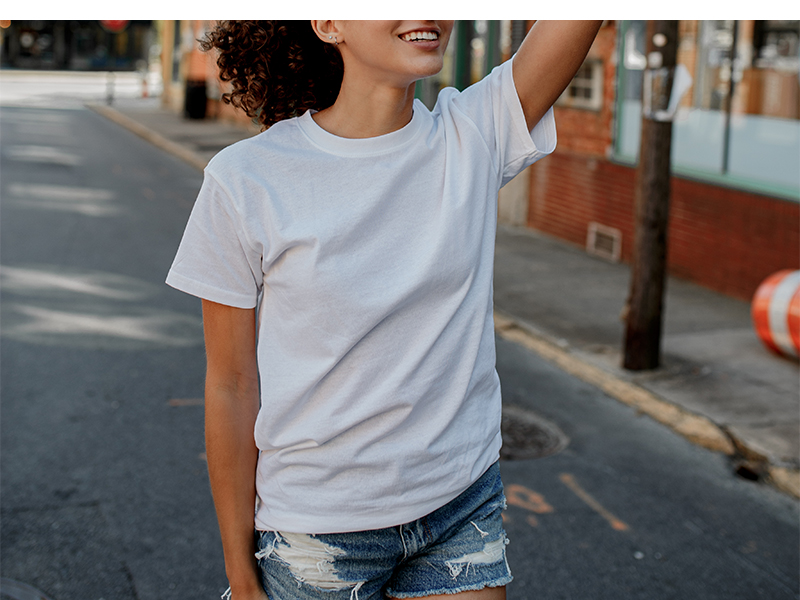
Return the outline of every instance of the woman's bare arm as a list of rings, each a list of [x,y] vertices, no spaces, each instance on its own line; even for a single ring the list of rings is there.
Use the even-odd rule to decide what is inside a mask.
[[[221,534],[226,569],[233,600],[265,598],[254,557],[256,551],[254,536],[255,482],[258,451],[254,441],[254,426],[259,407],[258,376],[256,353],[256,318],[254,309],[245,310],[203,300],[203,318],[207,359],[205,394],[205,437],[210,483]]]
[[[533,128],[558,98],[577,72],[584,60],[603,21],[573,21],[537,21],[524,40],[513,60],[513,73],[515,83],[529,130]]]

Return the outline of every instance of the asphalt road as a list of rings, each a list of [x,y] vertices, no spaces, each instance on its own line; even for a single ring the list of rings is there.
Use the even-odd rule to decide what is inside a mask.
[[[202,382],[204,365],[199,301],[162,284],[202,178],[199,172],[89,111],[13,107],[0,110],[1,168],[0,271],[0,440],[2,577],[32,585],[53,600],[136,600],[216,598],[226,587],[203,453]],[[509,600],[556,599],[788,599],[800,596],[798,510],[796,502],[770,488],[735,477],[725,457],[702,450],[588,385],[557,370],[523,348],[498,339],[498,365],[506,402],[546,418],[563,432],[569,443],[560,452],[545,458],[502,462],[508,500],[509,561],[516,578],[508,589]]]

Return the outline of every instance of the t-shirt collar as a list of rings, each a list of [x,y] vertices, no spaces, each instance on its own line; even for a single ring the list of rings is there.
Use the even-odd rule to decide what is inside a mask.
[[[298,125],[314,144],[325,150],[334,154],[346,156],[365,156],[385,153],[399,149],[411,141],[420,130],[424,113],[426,109],[423,103],[415,98],[413,107],[412,118],[410,122],[400,129],[380,136],[365,138],[346,138],[335,135],[327,131],[318,125],[312,117],[313,110],[309,110],[297,119]]]

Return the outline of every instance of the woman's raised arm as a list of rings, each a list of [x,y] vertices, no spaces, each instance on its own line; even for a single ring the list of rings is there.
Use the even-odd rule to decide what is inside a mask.
[[[558,98],[570,82],[582,64],[603,21],[570,21],[537,21],[526,37],[513,59],[513,74],[515,83],[529,130],[533,128]]]

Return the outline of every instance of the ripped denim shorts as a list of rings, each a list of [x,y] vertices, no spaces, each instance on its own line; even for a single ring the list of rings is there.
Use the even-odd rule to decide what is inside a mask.
[[[377,600],[385,598],[416,598],[506,585],[512,578],[506,559],[505,547],[508,543],[500,515],[506,504],[497,462],[468,489],[452,501],[421,519],[400,526],[368,531],[312,535],[263,531],[257,531],[258,559],[264,587],[270,600]]]

